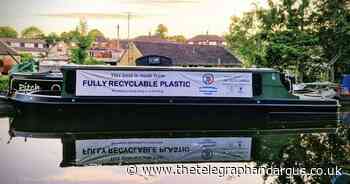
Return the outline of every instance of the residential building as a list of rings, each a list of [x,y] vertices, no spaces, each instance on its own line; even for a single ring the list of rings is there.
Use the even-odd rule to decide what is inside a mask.
[[[47,57],[42,59],[41,60],[39,64],[39,71],[55,71],[59,70],[62,65],[69,63],[70,57],[70,50],[71,46],[68,44],[62,41],[60,41],[55,44],[48,49]]]
[[[141,57],[146,56],[153,55],[166,56],[172,60],[173,65],[180,66],[185,66],[190,67],[201,66],[212,67],[216,66],[225,67],[241,67],[241,62],[231,53],[223,47],[218,46],[202,45],[195,45],[172,43],[166,43],[144,42],[133,41],[130,45],[130,49],[126,50],[123,55],[118,65],[135,65],[135,60]]]
[[[3,74],[7,74],[8,72],[16,62],[16,61],[20,61],[20,57],[18,52],[17,52],[13,49],[6,45],[4,42],[0,41],[0,72]]]
[[[32,55],[33,57],[37,58],[41,58],[46,56],[49,47],[45,40],[37,39],[16,38],[15,38],[0,38],[0,42],[1,41],[5,43],[10,47],[14,49],[19,53],[21,54],[24,53],[28,53]]]
[[[59,42],[58,42],[49,48],[48,51],[46,60],[57,61],[63,61],[68,62],[70,57],[70,50],[71,46],[68,44],[62,41],[61,41]]]
[[[99,61],[101,61],[107,64],[115,65],[119,61],[121,57],[128,45],[126,40],[110,40],[104,39],[106,40],[95,41],[89,51],[89,55],[95,59]]]
[[[195,45],[209,45],[224,46],[226,45],[225,40],[223,37],[216,35],[211,35],[208,34],[204,35],[198,35],[194,37],[189,39],[186,43],[188,44]]]

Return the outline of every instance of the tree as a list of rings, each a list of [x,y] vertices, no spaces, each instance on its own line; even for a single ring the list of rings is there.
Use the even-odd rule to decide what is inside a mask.
[[[82,64],[87,65],[103,65],[104,63],[104,62],[96,60],[96,59],[90,57]]]
[[[257,10],[253,11],[244,13],[242,17],[235,16],[231,17],[230,29],[229,34],[226,35],[225,38],[228,44],[228,46],[243,62],[244,66],[249,67],[253,65],[258,66],[265,66],[266,64],[264,60],[264,54],[265,48],[263,40],[261,39],[261,35],[256,33],[260,30],[257,26]]]
[[[80,35],[83,36],[87,36],[88,27],[87,23],[84,19],[80,19],[79,24],[76,28],[76,31],[79,32]]]
[[[305,81],[312,81],[316,80],[325,61],[320,56],[322,51],[320,50],[319,39],[314,29],[312,11],[314,10],[310,4],[310,0],[280,0],[278,1],[268,0],[269,7],[264,9],[256,6],[255,10],[246,13],[241,17],[232,17],[231,22],[230,31],[226,38],[230,49],[244,60],[247,66],[255,65],[260,66],[275,68],[279,70],[288,70],[296,74],[299,82]],[[307,78],[302,77],[307,75]]]
[[[44,35],[43,31],[42,31],[38,28],[34,26],[30,26],[32,27],[29,27],[25,29],[21,32],[22,37],[25,38],[37,39],[41,39],[44,38],[45,35]]]
[[[348,0],[320,0],[315,2],[315,11],[313,12],[313,16],[315,19],[315,26],[322,50],[322,57],[331,69],[331,75],[330,79],[333,80],[334,69],[335,67],[336,77],[339,77],[341,73],[346,72],[346,73],[350,72],[350,60],[349,62],[350,54],[350,8]]]
[[[88,36],[89,36],[94,40],[96,40],[97,37],[104,37],[104,34],[100,31],[98,29],[94,29],[90,31],[89,30]]]
[[[21,63],[27,62],[34,61],[34,58],[32,54],[28,53],[22,53],[24,54],[20,54],[21,58]]]
[[[1,28],[0,26],[0,37],[16,38],[17,38],[18,34],[16,30],[14,28],[6,26],[2,26]]]
[[[73,37],[72,38],[73,43],[75,43],[76,47],[72,49],[71,50],[72,62],[78,64],[82,64],[88,59],[88,55],[87,51],[90,47],[92,43],[93,40],[92,39],[88,34],[87,36],[87,24],[85,21],[81,20],[80,21],[79,26],[77,26],[76,30],[72,32],[71,33]]]
[[[66,32],[62,32],[60,35],[60,40],[64,41],[66,43],[70,43],[74,41],[74,38],[78,36],[79,34],[80,33],[75,30],[71,30],[73,31]]]
[[[262,26],[264,38],[267,44],[266,56],[266,60],[270,61],[268,67],[275,67],[285,71],[286,69],[293,70],[298,74],[299,82],[304,82],[304,76],[309,76],[305,80],[316,80],[313,73],[310,72],[309,68],[313,68],[322,66],[323,62],[320,58],[320,52],[318,42],[318,38],[314,31],[312,13],[313,9],[310,3],[310,0],[302,0],[298,1],[292,0],[287,0],[275,1],[269,0],[269,9],[260,12],[260,18],[262,22]]]
[[[49,45],[53,45],[60,41],[61,40],[60,36],[59,36],[55,33],[51,33],[45,37],[46,43]]]
[[[161,24],[160,23],[157,27],[156,32],[155,30],[155,35],[159,36],[164,39],[166,39],[168,31],[168,29],[165,25]]]

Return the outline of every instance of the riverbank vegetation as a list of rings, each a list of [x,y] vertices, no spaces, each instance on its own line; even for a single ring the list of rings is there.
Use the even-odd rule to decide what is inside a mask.
[[[350,73],[350,32],[350,4],[348,0],[275,0],[277,1],[269,0],[266,9],[255,4],[255,9],[240,16],[235,16],[231,18],[230,30],[226,37],[229,48],[244,61],[246,66],[270,67],[296,74],[298,82],[308,82],[320,80],[333,80],[339,78],[342,73]]]

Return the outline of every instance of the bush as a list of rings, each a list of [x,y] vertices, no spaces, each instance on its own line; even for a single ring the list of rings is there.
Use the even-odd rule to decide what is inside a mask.
[[[8,90],[9,80],[9,76],[7,75],[1,75],[0,78],[0,91],[6,91]]]
[[[34,59],[32,55],[33,54],[27,53],[22,53],[24,54],[20,54],[21,58],[21,63],[31,61],[35,60]]]
[[[87,58],[83,64],[86,65],[104,65],[104,62],[96,60],[96,59],[89,57],[88,60]]]

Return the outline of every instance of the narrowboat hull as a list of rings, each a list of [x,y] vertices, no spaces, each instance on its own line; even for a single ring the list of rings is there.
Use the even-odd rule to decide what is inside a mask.
[[[136,97],[111,97],[107,99],[100,97],[68,97],[18,93],[10,100],[15,108],[16,114],[12,121],[12,125],[18,131],[29,131],[36,127],[38,132],[106,132],[129,133],[180,132],[227,132],[239,130],[260,129],[303,128],[310,128],[335,127],[338,121],[337,108],[337,102],[332,100],[322,101],[300,100],[288,100],[284,99],[278,100],[265,100],[237,98],[192,98]]]
[[[97,133],[111,132],[119,134],[134,134],[138,136],[147,134],[178,133],[206,133],[210,132],[219,133],[247,130],[264,130],[275,129],[335,127],[338,121],[338,102],[334,100],[304,100],[289,93],[281,74],[271,69],[211,68],[155,67],[113,67],[91,66],[67,66],[62,68],[62,83],[62,89],[55,91],[51,89],[28,92],[15,91],[15,93],[10,93],[8,98],[13,107],[15,112],[11,122],[11,129],[21,132],[29,132],[34,129],[38,132],[74,133],[89,132]]]

